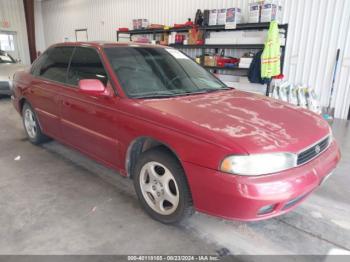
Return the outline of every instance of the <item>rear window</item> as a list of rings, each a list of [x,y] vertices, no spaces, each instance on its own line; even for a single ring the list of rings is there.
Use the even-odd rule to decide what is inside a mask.
[[[68,67],[72,53],[73,53],[74,47],[56,47],[48,50],[41,56],[35,64],[32,69],[32,74],[51,80],[64,83],[66,82],[67,72]]]

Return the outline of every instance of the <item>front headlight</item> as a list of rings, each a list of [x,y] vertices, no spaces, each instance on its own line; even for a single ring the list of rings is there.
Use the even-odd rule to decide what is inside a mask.
[[[290,153],[271,153],[267,154],[260,154],[244,155],[230,156],[224,159],[221,164],[220,169],[221,171],[238,175],[247,176],[256,176],[274,173],[289,169],[297,166],[297,155]]]

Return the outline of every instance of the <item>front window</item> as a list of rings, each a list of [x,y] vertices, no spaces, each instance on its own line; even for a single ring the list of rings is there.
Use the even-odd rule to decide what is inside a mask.
[[[122,87],[129,97],[136,98],[168,97],[182,95],[204,93],[223,90],[230,89],[214,76],[178,50],[173,49],[146,47],[115,47],[113,48],[105,48],[105,52],[112,67],[117,76]]]
[[[5,52],[0,50],[0,64],[5,63],[16,63],[16,60],[12,58],[9,54]]]
[[[108,80],[107,75],[100,58],[96,50],[92,48],[84,47],[77,47],[75,51],[71,61],[67,79],[69,84],[73,85],[78,86],[79,80],[86,79],[97,79],[101,81],[105,86]]]

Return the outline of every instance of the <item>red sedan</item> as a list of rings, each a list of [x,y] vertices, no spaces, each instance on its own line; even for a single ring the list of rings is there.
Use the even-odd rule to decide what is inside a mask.
[[[276,100],[230,88],[182,53],[172,48],[144,45],[105,43],[66,43],[52,46],[35,61],[29,71],[17,73],[14,80],[14,106],[22,116],[25,130],[29,140],[36,145],[53,138],[78,150],[132,179],[141,205],[150,216],[164,223],[174,223],[189,215],[195,210],[230,219],[245,220],[258,220],[273,217],[289,211],[300,203],[332,173],[340,159],[340,153],[329,126],[321,117],[309,111]]]

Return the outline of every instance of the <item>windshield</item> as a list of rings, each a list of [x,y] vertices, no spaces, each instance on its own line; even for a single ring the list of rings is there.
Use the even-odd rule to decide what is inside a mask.
[[[0,50],[0,63],[16,63],[16,62],[10,55],[5,52]]]
[[[105,48],[105,52],[112,67],[117,76],[122,87],[129,97],[136,98],[169,97],[174,96],[218,91],[226,89],[230,89],[210,73],[181,52],[175,49],[144,47],[115,47],[113,48]]]

